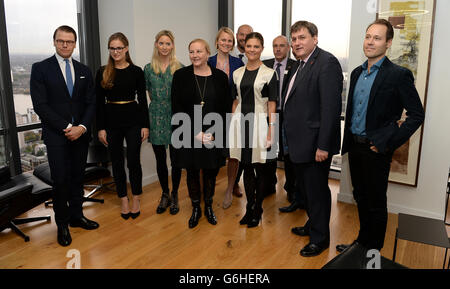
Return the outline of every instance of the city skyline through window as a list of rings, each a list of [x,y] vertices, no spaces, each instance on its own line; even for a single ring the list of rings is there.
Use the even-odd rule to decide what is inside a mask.
[[[49,57],[55,53],[55,48],[53,42],[53,34],[56,28],[62,25],[70,25],[78,34],[77,5],[77,0],[5,0],[5,10],[6,24],[14,102],[16,126],[23,126],[40,123],[40,119],[34,111],[31,99],[29,84],[32,64]],[[36,165],[47,161],[46,150],[42,140],[42,129],[34,129],[18,133],[18,141],[20,150],[22,170],[26,171],[33,170]],[[79,56],[78,42],[73,57],[78,60]]]

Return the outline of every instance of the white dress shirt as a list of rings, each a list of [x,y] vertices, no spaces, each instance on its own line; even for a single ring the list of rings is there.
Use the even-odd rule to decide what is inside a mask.
[[[67,84],[66,71],[66,64],[65,59],[58,54],[56,53],[55,55],[58,61],[58,63],[61,69],[64,79],[66,82]],[[72,57],[68,58],[71,70],[72,76],[72,82],[74,86],[75,84],[75,73],[72,60]]]
[[[57,59],[59,65],[65,81],[66,81],[67,84],[66,67],[66,63],[64,58],[59,55],[60,54],[55,53],[55,55]],[[73,85],[75,86],[75,73],[72,60],[72,57],[70,57],[69,59],[68,57],[70,68],[71,68],[72,80]],[[79,125],[79,126],[83,127],[85,131],[83,133],[87,131],[87,129],[84,125],[80,124]],[[74,125],[72,123],[68,123],[70,124],[65,129],[70,128]]]
[[[280,100],[281,98],[283,85],[283,81],[286,70],[287,64],[288,56],[285,58],[280,62],[278,62],[275,58],[274,61],[273,70],[275,70],[276,71],[278,63],[281,63],[281,65],[279,69],[280,71],[280,75],[278,75],[279,83],[279,94]],[[280,102],[279,100],[277,109],[280,110],[281,108],[281,101]]]
[[[236,45],[230,53],[230,55],[241,59],[245,65],[246,63],[247,65],[248,59],[245,54],[245,53],[239,51],[239,50]],[[242,57],[239,56],[242,55]]]

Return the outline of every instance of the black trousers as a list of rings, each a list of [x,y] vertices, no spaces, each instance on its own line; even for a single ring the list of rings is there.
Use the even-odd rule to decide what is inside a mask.
[[[244,182],[245,192],[247,200],[247,210],[251,208],[255,208],[258,210],[262,210],[262,205],[265,195],[266,188],[270,185],[271,181],[270,177],[271,175],[271,168],[270,163],[256,163],[248,164],[240,163],[240,166],[242,166],[244,174]]]
[[[47,145],[47,151],[48,159],[53,185],[53,209],[55,213],[55,221],[58,226],[66,226],[71,219],[77,219],[83,217],[82,208],[84,191],[83,189],[84,173],[85,169],[89,142],[83,138],[69,143],[68,145],[56,146]]]
[[[304,185],[300,182],[301,180],[297,181],[295,173],[294,165],[290,159],[289,155],[284,155],[284,161],[285,179],[286,179],[284,187],[285,191],[291,196],[291,199],[301,206],[306,208],[306,197],[304,189]]]
[[[107,136],[108,146],[111,157],[114,180],[116,184],[117,192],[119,198],[126,197],[127,195],[127,185],[125,168],[123,144],[126,139],[126,153],[127,165],[129,172],[129,178],[133,195],[138,195],[142,194],[142,170],[140,161],[141,137],[141,127],[137,126],[133,127],[130,127],[107,129]]]
[[[294,167],[296,179],[299,183],[301,190],[305,192],[306,200],[306,211],[308,216],[308,220],[305,226],[309,232],[310,238],[310,242],[315,244],[328,245],[330,238],[330,231],[329,226],[331,211],[331,192],[328,185],[328,176],[331,163],[331,156],[328,159],[322,162],[298,163],[293,163]]]
[[[152,145],[156,160],[156,166],[158,178],[162,189],[164,193],[169,194],[168,178],[167,155],[165,145]],[[181,176],[181,169],[174,166],[172,161],[171,175],[172,177],[172,191],[177,192],[179,187]],[[170,144],[169,146],[170,159],[173,160],[174,156],[174,149]]]
[[[349,162],[354,198],[357,204],[360,224],[360,229],[357,241],[368,248],[380,250],[384,244],[388,216],[387,207],[387,198],[386,194],[387,190],[390,165],[392,158],[392,153],[384,154],[378,153],[371,151],[368,144],[355,144],[350,148],[349,155]]]
[[[202,169],[203,177],[203,190],[204,200],[206,205],[212,205],[214,195],[215,191],[216,178],[220,168],[216,168],[214,169]],[[189,196],[191,199],[193,205],[199,205],[201,200],[200,172],[200,169],[190,169],[186,169],[187,173],[187,183]]]

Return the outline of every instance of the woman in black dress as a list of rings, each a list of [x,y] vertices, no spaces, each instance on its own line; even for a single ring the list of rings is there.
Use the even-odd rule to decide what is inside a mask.
[[[248,34],[245,40],[245,53],[248,58],[248,63],[234,72],[233,78],[234,82],[233,95],[235,99],[232,106],[233,118],[230,129],[230,158],[237,158],[244,170],[244,184],[247,200],[246,212],[239,224],[245,224],[250,228],[258,225],[263,211],[262,206],[264,198],[264,188],[270,184],[270,168],[266,163],[276,160],[276,153],[272,150],[273,138],[275,134],[275,112],[278,93],[276,72],[264,65],[260,59],[264,42],[261,34],[255,32]]]
[[[189,221],[189,229],[197,226],[201,214],[200,202],[201,198],[200,175],[200,169],[203,173],[203,191],[205,206],[205,215],[209,223],[215,225],[217,220],[212,208],[216,177],[220,168],[225,165],[224,140],[225,133],[222,128],[216,133],[208,132],[215,124],[207,125],[202,122],[198,125],[194,122],[194,114],[201,120],[210,113],[214,113],[219,117],[218,121],[223,123],[221,128],[225,127],[225,114],[231,102],[227,75],[222,71],[208,65],[207,61],[210,54],[209,44],[204,39],[195,39],[189,45],[189,55],[192,65],[177,70],[173,76],[172,89],[172,109],[173,115],[172,124],[174,119],[184,115],[185,122],[189,122],[188,130],[181,134],[177,133],[185,127],[184,121],[181,125],[173,125],[172,145],[175,149],[175,166],[187,169],[187,185],[193,208],[192,216]]]
[[[140,196],[142,192],[142,170],[140,160],[140,153],[141,143],[149,137],[149,119],[144,74],[141,68],[133,64],[128,51],[128,40],[124,34],[119,32],[110,36],[108,43],[109,54],[108,64],[98,70],[96,77],[97,113],[98,138],[104,145],[108,147],[110,152],[114,179],[118,195],[121,200],[121,217],[127,220],[130,216],[134,219],[140,215]],[[128,200],[126,176],[124,165],[124,155],[123,148],[124,138],[126,142],[127,166],[129,170],[129,176],[133,198],[133,203],[130,211]]]

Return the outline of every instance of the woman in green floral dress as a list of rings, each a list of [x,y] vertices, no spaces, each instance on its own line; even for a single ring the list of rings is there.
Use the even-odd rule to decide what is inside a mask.
[[[174,215],[179,212],[178,197],[178,189],[181,177],[181,169],[177,168],[172,165],[172,193],[169,195],[167,159],[166,150],[169,145],[170,156],[172,161],[173,150],[171,143],[171,119],[172,115],[171,108],[171,92],[172,78],[175,71],[183,66],[176,58],[175,53],[174,37],[171,31],[166,30],[162,30],[155,37],[154,49],[151,62],[144,67],[145,80],[150,99],[149,111],[150,121],[150,132],[149,141],[152,145],[157,163],[157,173],[162,190],[162,194],[160,202],[157,208],[157,213],[161,215],[170,205],[170,213]]]

